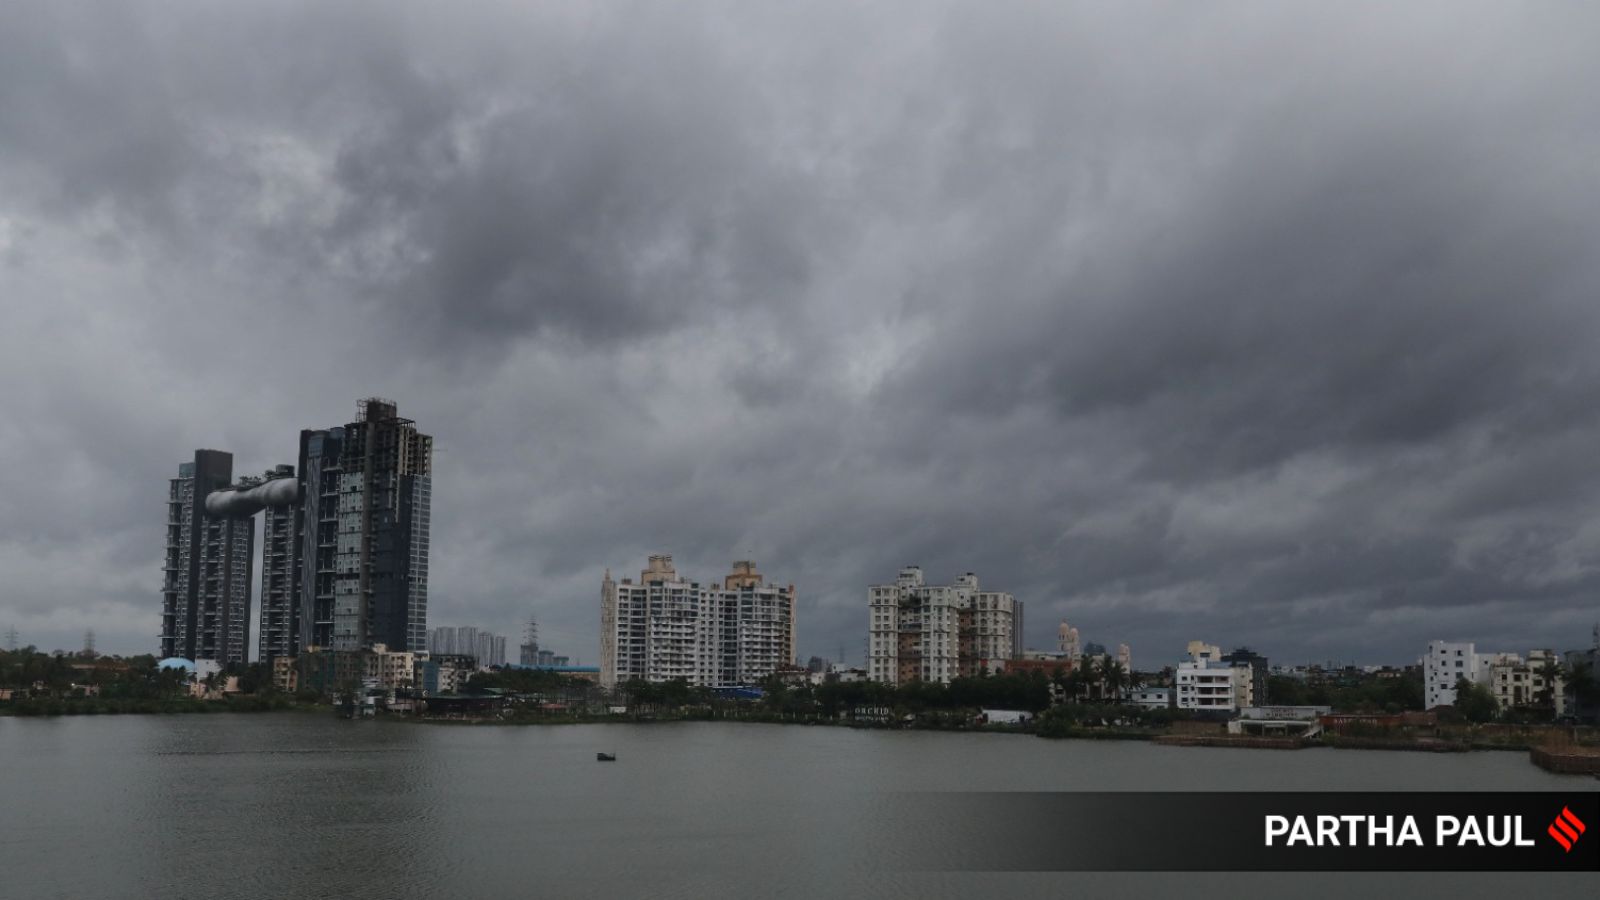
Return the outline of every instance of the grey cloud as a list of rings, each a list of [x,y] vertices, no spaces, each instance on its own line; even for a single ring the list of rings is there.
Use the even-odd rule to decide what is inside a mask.
[[[1044,646],[1061,615],[1155,667],[1193,638],[1258,644],[1275,657],[1405,661],[1434,636],[1565,647],[1600,613],[1600,480],[1593,476],[1596,190],[1593,11],[1499,4],[1347,9],[1029,7],[710,4],[454,9],[377,3],[227,9],[152,5],[83,13],[49,3],[0,12],[0,370],[0,492],[0,620],[53,647],[94,626],[110,650],[148,650],[154,629],[164,479],[198,445],[233,450],[241,472],[290,460],[297,430],[346,421],[360,395],[389,395],[439,439],[433,574],[436,619],[507,630],[535,611],[554,646],[593,659],[599,575],[665,550],[703,579],[745,554],[802,591],[801,652],[860,657],[864,587],[915,561],[941,580],[968,569],[1029,602],[1030,643]]]

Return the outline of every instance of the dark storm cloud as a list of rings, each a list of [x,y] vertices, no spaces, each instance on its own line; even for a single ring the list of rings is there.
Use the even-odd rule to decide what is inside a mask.
[[[600,572],[626,574],[663,550],[702,580],[748,554],[772,577],[801,587],[801,652],[862,658],[864,587],[916,562],[941,581],[968,569],[1029,603],[1030,643],[1044,647],[1062,615],[1154,668],[1193,638],[1258,644],[1275,657],[1406,661],[1431,637],[1470,637],[1499,649],[1575,645],[1600,611],[1600,478],[1594,476],[1598,154],[1592,11],[1502,4],[1348,8],[894,5],[621,4],[543,7],[343,5],[69,7],[27,3],[0,14],[0,375],[2,625],[53,647],[94,626],[110,649],[146,650],[154,639],[164,478],[197,445],[232,449],[243,472],[290,460],[297,429],[346,421],[360,395],[389,395],[438,438],[433,580],[435,624],[475,623],[505,631],[537,612],[548,644],[593,661]]]

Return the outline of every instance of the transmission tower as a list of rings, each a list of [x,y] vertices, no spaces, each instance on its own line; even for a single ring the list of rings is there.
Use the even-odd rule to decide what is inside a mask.
[[[7,648],[9,652],[15,652],[18,648],[18,633],[14,626],[8,628],[5,635],[6,639]]]

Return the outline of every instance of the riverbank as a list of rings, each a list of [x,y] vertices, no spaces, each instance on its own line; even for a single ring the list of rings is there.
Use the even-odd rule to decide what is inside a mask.
[[[112,698],[42,698],[11,701],[0,705],[0,717],[30,718],[38,717],[118,715],[201,715],[223,713],[310,712],[332,713],[332,705],[304,702],[286,698],[240,696],[216,700],[204,700],[193,698],[144,699]]]

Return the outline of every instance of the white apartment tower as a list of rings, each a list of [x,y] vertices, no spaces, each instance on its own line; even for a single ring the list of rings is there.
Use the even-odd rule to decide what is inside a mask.
[[[1488,685],[1491,658],[1478,656],[1473,642],[1431,641],[1422,662],[1425,675],[1425,710],[1440,706],[1454,706],[1456,699],[1456,681],[1463,677],[1476,683]]]
[[[1002,670],[1014,651],[1013,624],[1015,601],[1010,593],[980,590],[977,575],[967,572],[948,586],[927,585],[920,566],[902,568],[894,583],[869,586],[869,674],[872,679],[887,684],[927,681],[946,684],[956,677]]]
[[[700,584],[678,576],[670,555],[652,555],[636,584],[631,578],[616,582],[608,569],[602,581],[601,684],[608,688],[633,679],[658,682],[682,678],[697,686],[716,687],[756,683],[794,660],[795,588],[766,583],[752,561],[737,561],[723,583]]]

